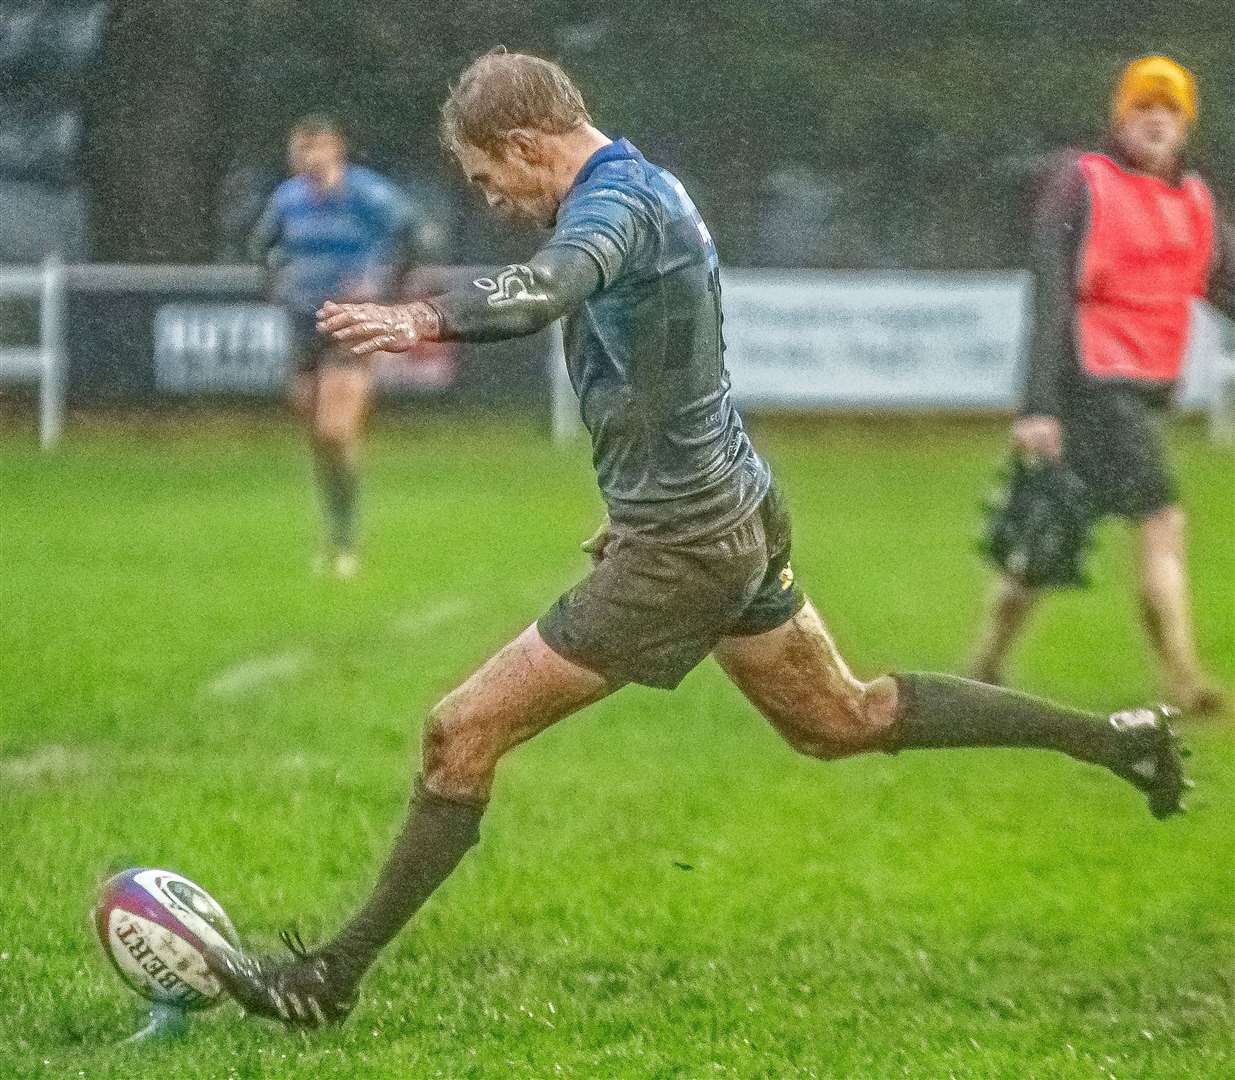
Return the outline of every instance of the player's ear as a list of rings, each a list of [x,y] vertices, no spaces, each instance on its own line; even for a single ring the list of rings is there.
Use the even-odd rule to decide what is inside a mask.
[[[542,144],[543,140],[543,133],[532,129],[524,128],[514,128],[506,136],[509,155],[529,165],[538,165],[543,163],[545,157]]]

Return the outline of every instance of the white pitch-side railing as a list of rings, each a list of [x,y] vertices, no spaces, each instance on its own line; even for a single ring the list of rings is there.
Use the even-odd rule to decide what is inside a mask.
[[[1235,354],[1225,353],[1215,363],[1212,375],[1213,381],[1209,403],[1209,427],[1211,440],[1219,445],[1230,446],[1235,444]]]
[[[261,272],[253,266],[202,265],[184,266],[153,265],[83,264],[66,266],[51,258],[38,266],[0,266],[0,301],[16,297],[38,300],[39,344],[32,347],[0,347],[0,381],[38,383],[40,443],[46,448],[53,446],[63,433],[67,382],[66,319],[66,296],[69,288],[77,292],[100,293],[152,290],[190,295],[218,290],[253,289],[255,293],[261,281]],[[550,430],[555,441],[569,440],[580,428],[576,402],[566,372],[560,321],[550,328],[547,378],[550,396]]]
[[[38,385],[40,443],[45,449],[56,445],[64,430],[68,368],[67,333],[67,297],[69,292],[110,293],[148,290],[194,294],[215,289],[258,289],[262,273],[254,266],[195,265],[183,266],[111,264],[78,264],[66,266],[53,256],[37,266],[0,264],[0,299],[35,299],[38,305],[38,345],[22,347],[0,347],[0,382],[32,382]]]
[[[38,344],[31,347],[0,347],[0,381],[34,382],[38,387],[39,437],[43,447],[52,447],[64,431],[68,359],[66,319],[68,294],[154,291],[191,296],[218,291],[258,294],[262,274],[253,266],[198,265],[193,266],[84,264],[67,266],[52,258],[37,266],[0,266],[0,301],[19,297],[36,301],[38,312]],[[1215,443],[1235,445],[1235,355],[1215,341],[1210,345],[1208,366],[1200,377],[1206,389],[1199,395],[1193,392],[1190,406],[1207,408],[1210,434]],[[554,324],[546,358],[551,430],[555,440],[568,440],[580,429],[576,402],[565,368],[561,325]]]
[[[67,376],[67,355],[65,347],[65,323],[66,301],[65,267],[56,258],[50,258],[38,267],[0,266],[0,300],[13,298],[37,300],[40,343],[32,347],[0,347],[0,381],[36,382],[38,386],[39,432],[40,443],[45,449],[54,446],[63,433]]]

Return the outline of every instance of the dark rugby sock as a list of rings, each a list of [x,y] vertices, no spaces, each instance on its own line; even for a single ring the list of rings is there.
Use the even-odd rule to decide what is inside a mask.
[[[354,985],[386,946],[479,840],[479,825],[486,804],[455,801],[433,793],[417,778],[408,816],[368,899],[333,939],[323,946],[320,952],[332,965],[334,976]]]
[[[337,551],[351,551],[355,547],[358,494],[357,467],[344,457],[330,454],[319,454],[317,462],[317,478],[327,522],[329,541]]]
[[[1067,708],[1039,698],[953,676],[930,673],[893,674],[898,688],[897,716],[889,742],[889,749],[956,747],[1021,747],[1057,750],[1084,761],[1101,764],[1108,762],[1117,736],[1105,717]]]

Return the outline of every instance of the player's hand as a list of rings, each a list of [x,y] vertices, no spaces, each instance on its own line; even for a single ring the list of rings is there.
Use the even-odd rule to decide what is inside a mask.
[[[365,356],[378,351],[403,352],[410,350],[420,339],[410,305],[383,305],[372,303],[336,303],[328,299],[316,313],[318,331],[348,346],[355,356]]]
[[[1031,415],[1018,418],[1014,423],[1012,429],[1013,442],[1028,456],[1056,461],[1060,460],[1062,451],[1062,431],[1060,421],[1056,417],[1045,415]]]
[[[581,543],[581,550],[588,554],[591,558],[593,565],[598,564],[604,557],[605,550],[611,538],[609,519],[607,517],[604,521],[590,537]]]

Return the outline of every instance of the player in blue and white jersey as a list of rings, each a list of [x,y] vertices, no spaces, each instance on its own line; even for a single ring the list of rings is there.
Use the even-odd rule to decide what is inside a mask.
[[[357,301],[394,299],[400,270],[408,258],[412,215],[406,198],[396,186],[372,170],[349,163],[345,136],[338,120],[317,114],[299,120],[289,134],[288,157],[292,176],[276,188],[250,237],[250,255],[266,264],[271,273],[270,294],[288,313],[296,359],[290,392],[293,407],[304,420],[310,440],[326,526],[325,544],[319,565],[346,578],[357,570],[357,475],[362,429],[372,393],[370,367],[317,333],[314,312],[325,299],[342,295]]]
[[[624,139],[611,140],[594,126],[577,89],[561,67],[536,57],[498,53],[482,56],[465,72],[444,107],[444,140],[493,208],[536,221],[552,233],[528,262],[493,270],[424,303],[323,305],[320,325],[360,357],[380,349],[406,350],[418,340],[493,340],[531,333],[563,316],[568,367],[591,438],[597,478],[609,511],[609,527],[591,541],[593,571],[432,710],[424,729],[422,770],[406,821],[369,897],[335,936],[311,952],[289,931],[290,958],[256,957],[227,949],[208,958],[223,984],[250,1012],[308,1026],[340,1019],[353,1007],[361,978],[384,948],[476,842],[498,763],[509,751],[565,717],[634,682],[670,690],[708,654],[796,751],[824,760],[877,751],[983,746],[1048,748],[1110,770],[1145,793],[1155,816],[1174,814],[1184,785],[1180,759],[1163,709],[1142,709],[1101,717],[948,675],[909,671],[862,681],[851,672],[790,569],[790,519],[767,465],[753,447],[730,397],[721,332],[721,298],[715,246],[679,180]]]

